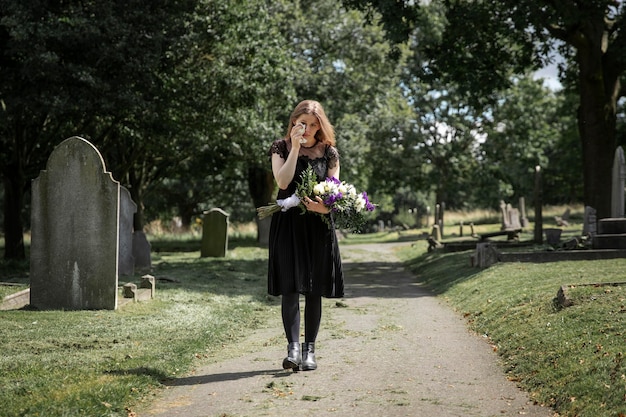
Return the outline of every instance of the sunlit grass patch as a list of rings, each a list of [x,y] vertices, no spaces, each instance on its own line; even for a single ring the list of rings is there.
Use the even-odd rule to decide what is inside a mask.
[[[626,349],[626,288],[621,286],[587,286],[583,284],[623,281],[626,259],[587,261],[567,261],[537,264],[527,263],[500,263],[483,270],[471,267],[468,262],[469,252],[455,253],[426,253],[413,248],[407,248],[402,253],[409,267],[418,274],[418,279],[440,294],[467,319],[469,324],[478,334],[485,335],[501,356],[509,378],[516,381],[527,390],[536,401],[553,407],[563,416],[615,416],[626,410],[626,367],[623,356]],[[557,290],[565,284],[578,284],[569,288],[568,293],[574,302],[573,306],[561,309],[556,302]]]
[[[138,404],[165,380],[181,376],[200,363],[220,356],[224,345],[234,344],[250,330],[262,326],[269,316],[268,312],[276,308],[276,301],[266,296],[267,250],[249,247],[234,248],[225,258],[200,258],[199,251],[161,252],[153,257],[153,274],[157,279],[156,300],[129,304],[115,311],[44,311],[20,310],[1,312],[3,324],[0,328],[0,383],[3,393],[0,397],[0,415],[50,415],[128,416],[128,409]],[[138,277],[122,278],[132,282]]]

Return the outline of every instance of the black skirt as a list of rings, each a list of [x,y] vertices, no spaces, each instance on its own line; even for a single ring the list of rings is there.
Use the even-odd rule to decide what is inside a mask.
[[[339,298],[344,296],[344,282],[340,254],[337,239],[330,215],[326,215],[332,224],[330,228],[319,214],[307,212],[303,214],[299,206],[283,212],[274,213],[271,221],[269,241],[268,293],[275,296],[284,294],[295,293],[315,295],[331,298]]]

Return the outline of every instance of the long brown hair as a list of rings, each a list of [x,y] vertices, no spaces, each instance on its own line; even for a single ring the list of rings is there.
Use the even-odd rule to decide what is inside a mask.
[[[319,120],[320,128],[314,138],[319,142],[333,146],[336,144],[334,128],[328,119],[321,104],[319,102],[312,100],[303,100],[295,108],[292,113],[289,120],[289,124],[285,138],[289,137],[292,128],[297,118],[303,114],[312,114]]]

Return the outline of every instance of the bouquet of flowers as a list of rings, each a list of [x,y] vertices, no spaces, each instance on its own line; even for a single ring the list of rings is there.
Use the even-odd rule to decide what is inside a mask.
[[[301,174],[301,180],[294,194],[286,199],[279,200],[274,204],[257,208],[258,215],[261,219],[269,216],[280,210],[285,211],[290,208],[300,206],[302,213],[307,211],[302,201],[306,196],[314,200],[316,196],[320,196],[325,205],[330,208],[335,227],[341,229],[346,229],[356,233],[360,232],[365,222],[365,213],[375,210],[375,205],[370,202],[366,192],[358,193],[355,187],[351,184],[340,181],[333,177],[319,183],[315,174],[310,166]],[[322,215],[322,219],[330,226],[332,221],[329,216]]]

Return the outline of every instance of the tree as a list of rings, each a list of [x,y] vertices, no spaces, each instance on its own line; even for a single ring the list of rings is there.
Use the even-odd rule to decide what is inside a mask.
[[[537,68],[551,60],[555,49],[570,59],[577,71],[576,83],[579,96],[577,115],[583,162],[585,203],[596,208],[599,218],[610,216],[611,165],[606,162],[611,160],[616,144],[616,121],[619,99],[625,92],[620,81],[626,68],[626,6],[621,2],[609,0],[567,1],[563,2],[526,0],[484,1],[444,0],[423,6],[418,2],[397,2],[393,0],[343,0],[347,4],[361,8],[376,7],[385,17],[387,27],[397,38],[410,32],[419,21],[419,12],[430,7],[440,8],[447,21],[438,43],[427,49],[426,53],[430,60],[428,66],[433,75],[444,82],[453,80],[465,91],[477,107],[496,98],[496,93],[511,85],[511,74],[521,74],[531,68]],[[403,16],[402,20],[395,20],[397,15]]]
[[[477,197],[496,206],[499,200],[515,201],[520,197],[529,197],[533,195],[535,166],[540,165],[544,174],[544,181],[550,181],[550,187],[544,186],[546,203],[555,203],[558,196],[568,195],[571,187],[556,179],[565,174],[580,182],[581,176],[571,169],[580,168],[581,164],[570,160],[571,168],[558,164],[559,158],[565,155],[580,157],[579,149],[563,146],[564,140],[573,138],[567,126],[575,126],[567,116],[560,113],[564,102],[563,95],[551,91],[543,86],[541,80],[535,80],[530,75],[523,77],[517,77],[511,87],[505,91],[502,98],[489,109],[489,121],[486,125],[486,137],[480,148],[481,176],[476,183]],[[571,202],[583,196],[569,195]],[[564,172],[559,175],[557,167]],[[566,190],[559,190],[562,186]]]
[[[218,206],[227,210],[239,220],[251,220],[255,213],[254,208],[268,203],[274,190],[273,178],[268,166],[267,149],[282,127],[278,117],[287,114],[292,103],[296,100],[293,85],[293,75],[299,73],[286,40],[278,30],[283,23],[276,16],[276,8],[280,6],[264,0],[255,0],[239,3],[204,0],[200,2],[189,24],[189,35],[180,51],[186,55],[186,63],[180,69],[185,91],[189,92],[186,111],[176,113],[184,122],[184,134],[193,138],[193,145],[188,149],[176,172],[167,175],[151,195],[151,202],[163,208],[163,213],[180,215],[184,225],[189,225],[192,218],[208,208]],[[173,213],[165,208],[170,205],[178,206],[178,213]]]
[[[182,31],[185,14],[189,12],[192,1],[181,2],[155,1],[148,5],[139,1],[112,1],[104,3],[92,1],[47,2],[2,0],[0,10],[0,97],[2,104],[0,115],[0,165],[5,187],[4,229],[5,233],[5,258],[24,258],[22,211],[24,207],[24,196],[30,185],[28,180],[36,177],[54,146],[65,138],[82,132],[96,143],[104,144],[106,137],[115,141],[114,146],[127,148],[126,158],[143,151],[129,146],[143,128],[160,120],[167,120],[163,112],[167,112],[169,96],[162,91],[163,74],[172,67],[167,64],[167,52]]]
[[[282,22],[283,36],[290,41],[290,48],[298,65],[298,72],[293,76],[298,99],[315,99],[321,102],[336,129],[337,145],[341,155],[341,178],[369,190],[373,185],[369,184],[375,164],[373,159],[381,159],[380,155],[371,151],[382,139],[377,133],[387,134],[388,118],[398,119],[391,109],[398,109],[402,98],[398,87],[400,83],[397,62],[390,58],[391,47],[385,36],[377,16],[373,15],[369,25],[363,14],[353,10],[346,10],[340,3],[330,0],[313,3],[302,1],[284,3]]]

